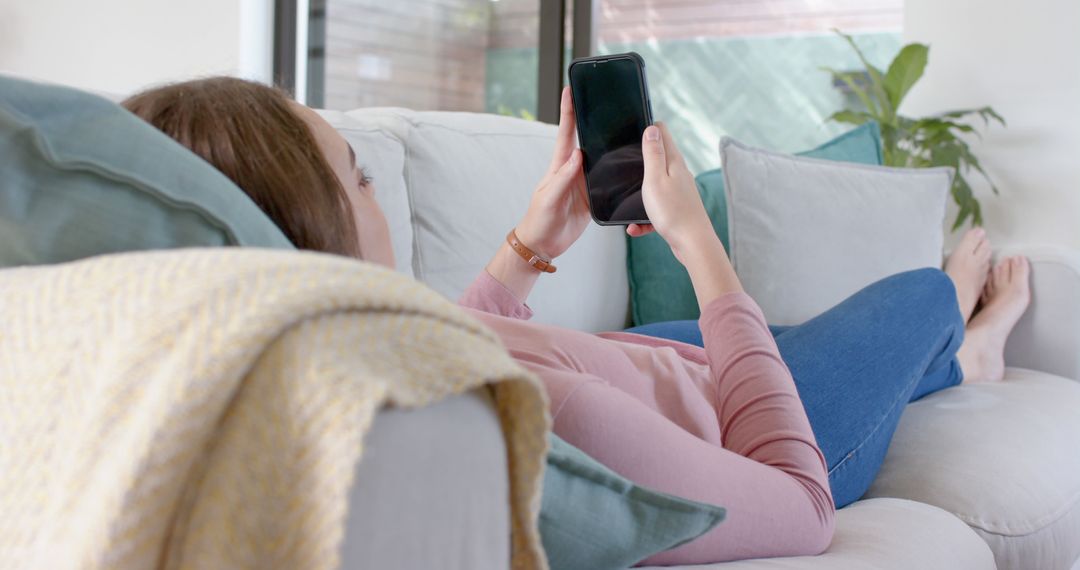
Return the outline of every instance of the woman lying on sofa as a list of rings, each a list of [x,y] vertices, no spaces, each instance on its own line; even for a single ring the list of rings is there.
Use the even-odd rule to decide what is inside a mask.
[[[701,346],[625,332],[595,335],[528,322],[531,312],[525,302],[540,273],[505,242],[458,302],[499,335],[510,354],[542,380],[550,398],[555,433],[634,482],[668,493],[728,508],[728,521],[698,539],[647,559],[650,564],[696,564],[747,558],[817,554],[829,547],[836,509],[860,498],[876,475],[905,403],[959,383],[997,381],[1003,377],[1005,340],[1029,302],[1029,266],[1025,258],[1006,258],[990,269],[991,250],[982,230],[968,231],[942,271],[928,268],[899,274],[870,285],[836,307],[803,325],[770,332],[756,303],[745,294],[704,209],[690,172],[668,130],[659,124],[645,130],[642,142],[645,165],[643,196],[651,226],[629,225],[631,237],[658,231],[689,272],[699,302]],[[374,198],[375,189],[347,142],[317,114],[270,87],[230,78],[213,78],[153,89],[128,99],[123,105],[217,167],[249,195],[299,248],[347,255],[394,267],[387,223]],[[568,250],[590,222],[571,103],[565,91],[552,165],[515,228],[518,241],[551,260]]]

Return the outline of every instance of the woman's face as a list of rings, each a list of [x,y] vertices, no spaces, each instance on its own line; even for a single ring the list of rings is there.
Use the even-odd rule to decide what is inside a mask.
[[[320,116],[308,107],[292,102],[293,108],[308,125],[312,132],[320,149],[344,188],[348,197],[358,234],[361,256],[363,260],[394,268],[395,262],[387,221],[375,198],[375,187],[362,169],[357,167],[355,153],[351,147],[339,133]]]

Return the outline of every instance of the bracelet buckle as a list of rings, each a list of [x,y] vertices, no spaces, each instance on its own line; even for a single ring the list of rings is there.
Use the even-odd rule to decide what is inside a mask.
[[[507,241],[513,250],[532,267],[542,272],[549,273],[555,273],[556,267],[552,265],[550,260],[544,259],[520,242],[516,235],[516,229],[512,229],[507,236]]]

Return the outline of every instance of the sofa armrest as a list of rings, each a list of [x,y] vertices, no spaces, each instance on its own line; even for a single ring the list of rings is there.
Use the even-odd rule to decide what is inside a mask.
[[[1080,251],[1054,246],[1015,246],[998,251],[998,256],[1025,255],[1030,259],[1032,267],[1032,303],[1013,331],[1006,346],[1005,357],[1008,366],[1037,370],[1080,381]]]
[[[349,499],[349,508],[342,551],[342,570],[374,568],[413,568],[459,570],[504,570],[510,563],[510,517],[508,459],[500,423],[488,388],[480,388],[421,409],[407,410],[387,407],[378,413],[364,443],[364,452],[356,471]]]

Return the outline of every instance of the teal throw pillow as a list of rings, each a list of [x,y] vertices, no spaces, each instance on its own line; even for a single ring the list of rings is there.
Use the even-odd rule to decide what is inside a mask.
[[[235,184],[204,160],[118,105],[103,98],[77,90],[0,76],[0,267],[57,263],[102,254],[135,250],[233,245],[275,248],[294,247],[279,229]]]
[[[708,532],[725,518],[726,509],[691,501],[639,487],[557,436],[551,433],[539,523],[543,545],[552,570],[586,569],[593,570],[611,570],[627,568],[653,554],[673,548]]]
[[[650,323],[675,320],[696,319],[701,315],[688,273],[675,257],[664,240],[655,233],[638,238],[628,238],[627,268],[631,292],[633,325],[638,326]],[[868,122],[831,140],[816,148],[797,155],[806,157],[873,165],[882,165],[881,134],[876,122]],[[723,174],[720,168],[699,174],[696,178],[699,192],[712,223],[726,250],[730,251],[727,226],[728,220]]]

